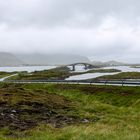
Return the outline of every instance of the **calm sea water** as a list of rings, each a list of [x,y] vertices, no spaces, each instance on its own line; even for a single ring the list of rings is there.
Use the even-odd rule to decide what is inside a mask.
[[[25,66],[21,67],[0,67],[0,71],[11,72],[18,71],[18,72],[22,71],[26,71],[31,72],[35,71],[48,70],[54,68],[56,68],[56,66]]]
[[[105,75],[113,75],[118,73],[85,73],[87,74],[75,75],[76,76],[71,76],[65,80],[84,80],[88,79],[95,78]]]
[[[95,78],[106,75],[113,75],[118,73],[119,72],[115,72],[113,73],[89,73],[78,75],[72,76],[66,79],[67,80],[84,80],[88,79]],[[140,72],[140,68],[132,68],[128,66],[115,66],[117,67],[113,66],[115,67],[106,67],[103,69],[117,69],[122,71],[123,72]],[[81,69],[80,66],[77,67],[75,72],[77,72],[84,71],[84,67],[81,66]]]

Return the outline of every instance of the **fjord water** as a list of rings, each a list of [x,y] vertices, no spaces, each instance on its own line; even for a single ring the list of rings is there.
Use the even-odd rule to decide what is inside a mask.
[[[72,76],[71,76],[65,80],[84,80],[88,79],[95,78],[106,75],[112,75],[120,73],[118,72],[115,72],[111,73],[89,73],[83,74]],[[127,66],[116,66],[112,67],[106,67],[103,69],[117,69],[122,71],[123,72],[140,72],[140,68],[134,68]],[[79,66],[77,67],[75,72],[83,72],[84,70],[84,69],[82,66],[80,70],[80,66]]]
[[[47,70],[52,69],[57,67],[55,66],[24,66],[20,67],[0,67],[0,71],[11,72],[15,72],[15,71],[19,72],[24,71],[30,72],[37,71]]]
[[[84,80],[88,79],[95,78],[105,75],[111,75],[118,74],[116,72],[114,73],[88,73],[79,75],[71,76],[65,80]]]

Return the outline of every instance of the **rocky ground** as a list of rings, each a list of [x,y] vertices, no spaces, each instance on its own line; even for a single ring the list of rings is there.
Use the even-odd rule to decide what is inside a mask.
[[[65,97],[54,93],[48,93],[47,91],[35,90],[32,91],[24,89],[21,85],[13,84],[3,84],[2,86],[1,84],[0,95],[0,128],[8,127],[9,131],[9,133],[13,133],[16,130],[22,131],[34,128],[35,127],[39,124],[41,123],[46,124],[50,124],[55,127],[59,128],[65,126],[69,124],[80,123],[88,123],[90,120],[87,118],[82,118],[77,115],[77,110],[75,106],[75,103],[69,100]]]

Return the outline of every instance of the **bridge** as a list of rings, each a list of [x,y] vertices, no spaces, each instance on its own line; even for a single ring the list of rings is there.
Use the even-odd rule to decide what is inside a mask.
[[[83,65],[85,70],[88,69],[93,68],[97,68],[97,67],[89,63],[73,63],[75,64],[70,64],[66,66],[72,66],[72,71],[76,71],[75,70],[76,65]]]

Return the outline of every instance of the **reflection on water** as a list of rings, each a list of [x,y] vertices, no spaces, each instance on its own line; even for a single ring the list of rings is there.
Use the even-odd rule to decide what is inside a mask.
[[[88,73],[74,76],[72,76],[66,79],[67,80],[84,80],[94,78],[105,75],[111,75],[118,74],[116,72],[114,73]]]

